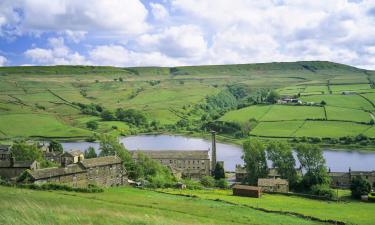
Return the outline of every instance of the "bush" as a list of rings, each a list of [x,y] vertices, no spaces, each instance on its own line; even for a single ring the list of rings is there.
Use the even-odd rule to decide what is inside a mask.
[[[226,179],[223,178],[215,181],[215,186],[220,188],[224,189],[228,188],[228,181],[227,183]]]
[[[187,189],[194,190],[198,190],[203,189],[203,187],[201,183],[193,180],[187,179],[186,179],[181,182],[185,184]]]
[[[372,192],[368,194],[368,201],[373,202],[375,202],[375,192]]]
[[[209,176],[204,176],[200,179],[200,183],[205,187],[214,187],[215,185],[215,181],[213,177]]]
[[[351,195],[353,198],[360,199],[362,195],[366,195],[370,192],[371,188],[371,187],[370,183],[360,177],[357,177],[352,180],[350,188],[351,192]]]
[[[91,130],[96,130],[98,127],[98,123],[97,122],[93,120],[94,121],[90,121],[86,123],[86,127]]]
[[[311,188],[310,192],[312,195],[316,195],[324,197],[328,199],[332,199],[334,197],[334,193],[332,189],[330,189],[328,185],[313,185]]]

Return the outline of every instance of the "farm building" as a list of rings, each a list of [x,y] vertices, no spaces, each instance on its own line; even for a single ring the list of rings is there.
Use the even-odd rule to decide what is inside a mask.
[[[204,176],[210,175],[210,161],[208,153],[208,150],[200,151],[179,151],[175,150],[155,151],[144,151],[138,150],[136,151],[131,151],[132,156],[134,160],[137,160],[139,152],[153,159],[170,168],[177,177],[178,177],[180,173],[182,177],[185,177],[198,179]]]
[[[38,168],[38,163],[35,161],[16,161],[14,157],[10,157],[9,159],[5,160],[0,160],[0,177],[7,179],[10,179],[19,176],[23,171],[28,170],[34,170]]]
[[[236,165],[235,174],[236,182],[242,182],[245,178],[247,174],[246,170],[243,166],[239,165]],[[269,171],[268,177],[266,178],[272,178],[277,179],[275,178],[280,178],[280,176],[275,168],[270,168]]]
[[[123,169],[121,159],[116,156],[108,156],[104,157],[94,158],[74,162],[74,159],[68,159],[65,161],[70,163],[62,167],[49,168],[34,170],[27,170],[22,182],[43,183],[50,182],[67,184],[76,187],[84,187],[89,184],[93,184],[101,186],[116,186],[124,184],[126,179],[125,172]],[[72,153],[71,158],[74,157]],[[68,158],[68,155],[64,156]]]
[[[258,187],[264,192],[280,192],[285,193],[289,192],[289,184],[287,180],[278,178],[277,179],[273,178],[262,178],[258,179]]]
[[[9,160],[11,156],[10,155],[10,145],[0,145],[0,160]]]
[[[232,191],[233,191],[233,195],[238,196],[250,197],[259,198],[261,195],[261,190],[259,187],[244,185],[242,185],[237,184],[233,186]]]
[[[360,177],[365,180],[366,180],[370,183],[373,188],[375,187],[375,171],[351,171],[350,168],[348,172],[330,172],[328,173],[331,179],[330,187],[347,188],[349,188],[351,183],[352,178]]]
[[[63,165],[67,165],[73,163],[77,163],[84,160],[84,153],[82,151],[78,150],[71,150],[73,151],[65,152],[61,155],[61,162]]]

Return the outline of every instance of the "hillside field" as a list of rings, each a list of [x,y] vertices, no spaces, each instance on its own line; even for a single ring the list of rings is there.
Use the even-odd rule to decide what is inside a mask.
[[[160,224],[221,224],[225,225],[234,224],[283,224],[287,225],[298,224],[303,224],[307,225],[320,223],[290,215],[284,215],[276,213],[269,213],[243,206],[239,206],[215,201],[202,199],[188,198],[181,196],[176,196],[149,191],[126,187],[106,189],[104,193],[77,193],[58,191],[36,191],[14,188],[0,186],[0,224],[6,225],[31,224],[29,225],[46,224],[120,224],[143,225],[148,224],[153,225]]]
[[[375,133],[370,122],[374,118],[375,106],[374,71],[364,70],[336,63],[311,61],[307,62],[277,63],[176,67],[150,67],[128,68],[84,66],[18,67],[0,67],[0,141],[9,141],[15,138],[39,138],[84,139],[96,133],[130,134],[131,126],[127,123],[116,121],[103,121],[100,117],[83,114],[77,104],[96,104],[114,112],[117,108],[141,110],[151,120],[162,126],[174,126],[182,119],[188,120],[198,130],[202,129],[196,125],[204,113],[198,106],[206,102],[208,97],[216,95],[231,85],[245,85],[250,96],[262,91],[276,90],[281,96],[295,96],[308,105],[300,106],[275,104],[271,105],[260,104],[230,110],[216,120],[244,124],[251,120],[256,122],[251,124],[250,136],[274,138],[279,137],[287,138],[304,137],[335,138],[363,134],[375,139]],[[85,127],[88,121],[97,121],[99,126],[95,132]],[[326,104],[318,106],[322,101]]]

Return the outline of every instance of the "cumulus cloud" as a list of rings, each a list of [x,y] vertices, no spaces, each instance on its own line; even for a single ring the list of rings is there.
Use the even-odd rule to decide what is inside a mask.
[[[207,44],[203,36],[202,32],[198,26],[188,25],[184,25],[180,26],[175,26],[167,28],[162,31],[158,33],[152,34],[147,34],[143,35],[139,38],[138,43],[142,49],[153,50],[159,51],[171,57],[191,57],[193,58],[202,56],[205,52],[207,48]]]
[[[138,52],[130,51],[123,46],[119,45],[102,45],[96,47],[89,52],[89,57],[91,61],[95,64],[100,65],[128,66],[143,66],[141,65],[159,66],[182,65],[182,63],[175,59],[169,57],[159,52]]]
[[[0,11],[0,23],[7,23],[8,26],[16,26],[23,32],[33,32],[37,33],[54,31],[59,32],[63,30],[68,31],[68,36],[74,32],[95,32],[99,31],[106,32],[111,32],[123,34],[138,34],[147,30],[149,26],[146,21],[148,12],[144,5],[138,0],[93,0],[87,1],[65,0],[48,1],[44,0],[5,0],[1,3],[2,9]]]
[[[267,0],[259,1],[237,0],[232,1],[222,0],[180,0],[158,1],[124,0],[95,0],[87,1],[65,0],[48,1],[44,0],[2,0],[0,4],[0,36],[34,34],[34,38],[45,38],[45,33],[63,36],[64,40],[50,40],[48,48],[33,48],[26,51],[24,55],[34,63],[44,63],[48,64],[60,62],[67,63],[75,62],[125,66],[144,65],[182,65],[261,62],[308,60],[328,60],[368,68],[375,68],[375,12],[375,1],[371,0],[356,1],[352,0],[309,1],[291,0]],[[64,41],[81,45],[80,52],[74,52],[65,45]]]
[[[5,66],[7,63],[7,59],[3,56],[0,55],[0,66]]]
[[[34,63],[44,65],[81,65],[90,64],[90,62],[86,60],[84,56],[80,55],[78,52],[74,52],[65,45],[63,38],[59,37],[60,38],[49,38],[48,43],[50,48],[35,48],[29,49],[23,53],[28,58]]]
[[[161,20],[165,19],[169,16],[169,12],[168,11],[162,4],[156,3],[150,3],[151,10],[153,17],[157,20]]]

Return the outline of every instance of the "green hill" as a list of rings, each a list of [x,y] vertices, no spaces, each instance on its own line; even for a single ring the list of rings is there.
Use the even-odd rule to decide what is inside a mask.
[[[282,95],[298,95],[302,101],[318,103],[325,100],[327,107],[305,106],[296,108],[296,106],[251,106],[237,110],[233,108],[218,120],[243,124],[252,119],[258,121],[251,128],[250,135],[266,137],[339,137],[343,135],[357,135],[363,133],[373,138],[373,132],[369,131],[372,126],[368,124],[373,117],[375,97],[374,80],[375,72],[336,63],[321,61],[295,62],[200,66],[172,67],[139,67],[127,68],[92,66],[56,66],[0,67],[0,139],[4,140],[20,137],[67,138],[82,138],[90,136],[94,132],[86,128],[86,122],[94,120],[100,124],[97,132],[117,133],[148,132],[150,128],[139,129],[128,124],[116,121],[109,122],[103,121],[97,116],[83,114],[77,104],[97,104],[113,112],[118,108],[141,110],[150,121],[154,121],[163,129],[172,129],[181,119],[189,121],[190,130],[200,130],[199,120],[206,112],[205,106],[208,96],[214,96],[226,89],[228,85],[241,85],[246,88],[249,96],[255,95],[261,91],[276,90]],[[348,125],[354,127],[352,132],[335,132]],[[318,129],[327,129],[327,132],[319,133]],[[350,92],[350,95],[343,95],[342,92]]]

